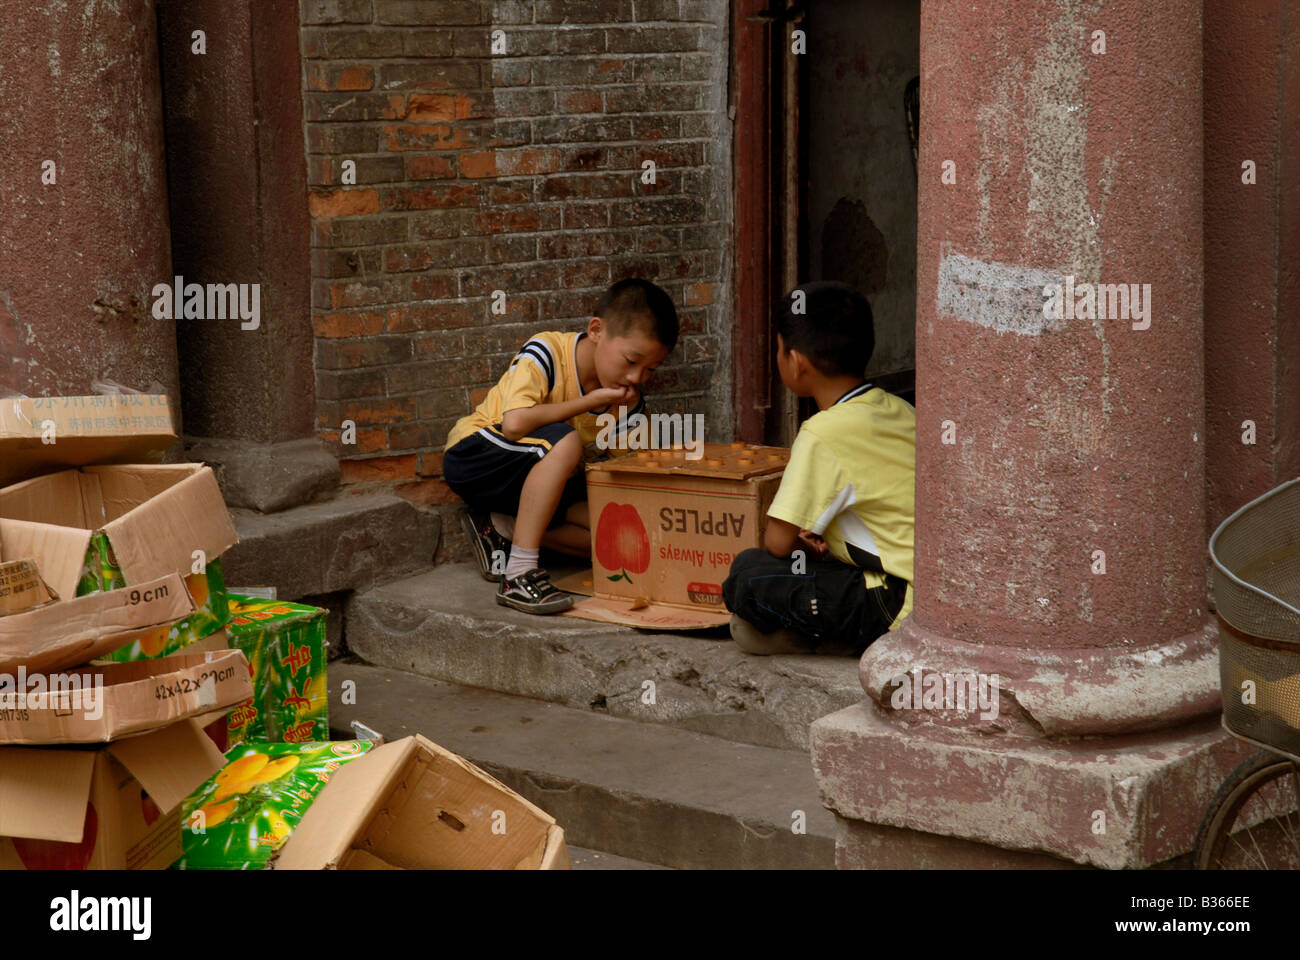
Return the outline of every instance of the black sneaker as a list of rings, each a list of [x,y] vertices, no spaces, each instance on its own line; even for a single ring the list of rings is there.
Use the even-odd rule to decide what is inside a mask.
[[[551,583],[547,572],[539,568],[533,568],[510,580],[502,579],[496,595],[497,604],[510,606],[523,612],[535,614],[552,614],[568,609],[573,603],[572,596],[558,589]]]
[[[499,553],[501,570],[508,559],[511,547],[510,543],[496,531],[487,512],[471,509],[462,514],[462,525],[473,547],[484,579],[497,583],[504,579],[503,574],[492,572],[494,554]]]

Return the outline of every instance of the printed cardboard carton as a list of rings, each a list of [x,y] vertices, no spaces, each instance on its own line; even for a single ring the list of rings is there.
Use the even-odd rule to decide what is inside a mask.
[[[166,869],[181,855],[180,803],[222,764],[223,757],[194,721],[183,720],[157,730],[98,747],[84,749],[0,746],[0,869]]]

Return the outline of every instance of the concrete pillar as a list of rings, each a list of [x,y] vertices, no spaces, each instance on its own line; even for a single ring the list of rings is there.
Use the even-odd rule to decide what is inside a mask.
[[[1111,867],[1147,866],[1186,853],[1212,788],[1242,752],[1219,731],[1216,634],[1205,598],[1205,443],[1202,330],[1200,1],[1174,0],[1155,9],[1136,0],[1106,0],[1085,6],[1063,0],[1017,0],[993,17],[979,7],[923,0],[921,22],[921,115],[917,323],[917,459],[915,613],[900,630],[870,646],[860,666],[868,701],[814,724],[812,754],[826,802],[841,816],[841,864],[861,863],[865,822]],[[983,714],[913,708],[896,695],[912,670],[997,679],[998,692]],[[1078,303],[1099,285],[1123,284],[1133,298],[1125,316],[1116,291],[1089,312]],[[1058,316],[1044,309],[1047,288],[1075,301]],[[926,837],[926,862],[936,862],[932,837]],[[952,864],[971,862],[966,846]]]
[[[5,4],[0,32],[0,141],[4,164],[0,182],[0,390],[32,395],[86,394],[95,379],[111,379],[138,390],[157,381],[170,396],[177,429],[181,428],[174,321],[151,316],[151,288],[171,274],[154,0],[123,0],[119,3],[59,4]]]
[[[182,387],[189,416],[186,445],[191,457],[214,465],[228,504],[270,512],[302,503],[338,483],[338,461],[314,436],[315,387],[310,301],[310,257],[297,0],[161,0],[160,21],[175,270],[188,283],[259,284],[260,322],[213,319],[180,321],[177,338],[185,376]],[[203,53],[196,52],[196,31],[202,31]]]

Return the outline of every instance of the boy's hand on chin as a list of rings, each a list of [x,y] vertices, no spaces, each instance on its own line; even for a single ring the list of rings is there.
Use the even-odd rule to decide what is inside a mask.
[[[799,540],[815,553],[819,557],[825,556],[829,549],[823,537],[808,530],[800,530],[797,535]]]
[[[620,405],[632,405],[637,397],[635,389],[631,387],[606,388],[602,387],[586,395],[593,401],[593,411],[600,408],[608,409]]]

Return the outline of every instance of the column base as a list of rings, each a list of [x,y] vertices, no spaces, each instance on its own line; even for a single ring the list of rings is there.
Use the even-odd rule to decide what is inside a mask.
[[[318,439],[311,438],[268,444],[226,439],[185,437],[186,451],[192,461],[201,461],[213,467],[228,507],[248,508],[264,513],[276,512],[307,503],[338,486],[340,477],[339,461]]]
[[[887,711],[869,700],[817,720],[810,729],[810,751],[824,804],[845,821],[859,821],[837,839],[837,855],[845,866],[995,866],[1030,865],[1012,851],[1110,869],[1147,868],[1190,853],[1201,818],[1219,784],[1254,748],[1230,737],[1213,715],[1175,729],[1062,742],[1014,733],[993,734],[934,723],[908,725],[899,719],[901,711]],[[907,846],[876,854],[890,835],[878,825],[936,837],[910,838]],[[959,840],[998,849],[982,850]]]
[[[1141,647],[1061,648],[1041,650],[969,643],[920,628],[910,616],[898,629],[875,640],[860,661],[860,680],[868,696],[888,710],[905,684],[915,689],[918,679],[934,674],[996,679],[996,716],[991,720],[947,710],[907,710],[916,721],[969,727],[994,734],[1012,730],[1030,736],[1062,737],[1123,734],[1176,727],[1220,712],[1222,703],[1218,667],[1218,622],[1210,617],[1198,631],[1162,643]]]

